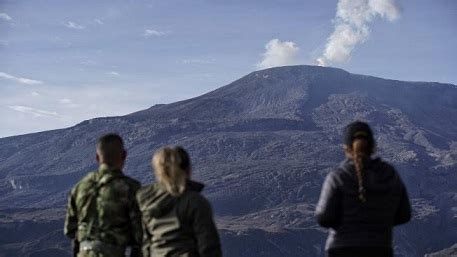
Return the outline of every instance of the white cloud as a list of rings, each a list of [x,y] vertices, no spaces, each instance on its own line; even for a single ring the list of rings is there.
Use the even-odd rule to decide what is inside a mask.
[[[0,128],[0,137],[8,136],[72,126],[84,120],[100,117],[124,115],[147,108],[158,103],[167,103],[189,98],[201,92],[197,90],[179,90],[181,85],[190,79],[196,81],[202,81],[207,74],[191,73],[192,77],[182,75],[170,78],[159,79],[155,78],[139,81],[123,81],[119,83],[114,83],[108,79],[102,81],[90,83],[81,83],[76,86],[65,86],[46,83],[38,87],[27,87],[1,86],[3,81],[0,81],[0,92],[2,96],[0,100],[0,116],[2,120]],[[52,113],[44,117],[44,113],[34,112],[29,109],[19,108],[14,106],[28,107]],[[41,96],[34,96],[32,91],[37,91]],[[43,116],[35,118],[34,113]],[[105,74],[111,70],[105,70],[101,75]],[[55,114],[61,115],[56,118]],[[10,107],[15,107],[16,111]]]
[[[146,29],[143,34],[143,35],[145,38],[156,37],[160,37],[165,35],[169,33],[168,32],[155,30],[150,29]]]
[[[72,103],[72,100],[67,98],[62,98],[64,99],[60,99],[59,102],[64,104],[68,104]]]
[[[9,80],[22,84],[30,85],[34,85],[43,84],[43,82],[41,81],[30,79],[26,78],[18,77],[2,72],[0,72],[0,78],[6,79]]]
[[[37,109],[30,107],[18,105],[13,105],[15,106],[7,106],[11,109],[15,111],[24,113],[28,114],[32,114],[35,117],[62,117],[57,112],[53,111],[48,111]]]
[[[9,21],[13,20],[12,19],[7,13],[0,13],[0,20]]]
[[[86,66],[96,66],[98,63],[92,60],[85,60],[87,61],[83,61],[79,64]]]
[[[74,101],[68,98],[61,98],[63,99],[59,99],[59,103],[60,103],[66,107],[75,108],[80,106],[80,105],[73,102]]]
[[[109,75],[116,76],[120,76],[120,73],[119,73],[115,71],[112,71],[107,73]]]
[[[181,60],[181,63],[184,64],[211,64],[215,62],[215,59],[208,59],[210,60],[204,59],[185,59]]]
[[[86,29],[85,28],[85,27],[81,25],[71,21],[68,21],[68,22],[64,24],[67,28],[78,30]]]
[[[35,97],[41,96],[42,95],[38,92],[34,91],[30,93],[32,94],[31,95]]]
[[[102,20],[100,19],[94,19],[94,22],[100,25],[103,25],[104,24]]]
[[[297,58],[299,49],[294,42],[286,41],[282,42],[278,39],[272,39],[267,43],[265,47],[266,51],[263,55],[263,58],[261,62],[257,64],[258,68],[262,69],[279,66],[294,65],[299,64]]]
[[[339,0],[337,7],[337,13],[334,21],[335,27],[334,31],[329,37],[324,51],[321,57],[316,60],[318,65],[325,66],[334,63],[340,63],[349,60],[354,49],[357,45],[366,41],[370,35],[369,24],[374,19],[377,17],[385,18],[390,21],[394,21],[400,17],[400,10],[395,3],[395,0]]]

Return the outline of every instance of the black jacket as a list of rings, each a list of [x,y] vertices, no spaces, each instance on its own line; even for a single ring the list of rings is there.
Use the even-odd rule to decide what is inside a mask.
[[[361,202],[358,197],[358,184],[352,160],[347,159],[341,163],[340,167],[327,175],[315,213],[318,223],[322,226],[330,229],[326,245],[326,249],[350,247],[392,247],[392,230],[393,226],[408,222],[411,217],[411,207],[406,189],[401,179],[393,167],[379,158],[367,160],[364,165],[363,176],[363,183],[366,190],[366,202]]]
[[[210,204],[200,193],[203,188],[202,184],[188,180],[186,190],[180,197],[174,197],[167,192],[164,187],[159,184],[155,184],[143,187],[137,192],[137,198],[142,215],[143,233],[143,257],[158,257],[175,256],[198,257],[222,257],[219,235],[213,220],[213,215]]]

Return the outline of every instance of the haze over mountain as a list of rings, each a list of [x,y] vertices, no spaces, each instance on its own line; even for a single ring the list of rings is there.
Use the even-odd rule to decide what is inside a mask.
[[[225,256],[322,256],[326,233],[314,222],[313,211],[325,175],[344,158],[341,143],[341,130],[348,123],[357,119],[368,121],[373,127],[378,143],[378,153],[397,167],[408,188],[414,207],[414,221],[396,230],[395,245],[396,256],[420,256],[452,246],[457,240],[457,174],[457,86],[449,84],[418,82],[405,82],[352,74],[340,69],[309,66],[286,66],[254,72],[230,84],[204,95],[184,101],[165,105],[156,105],[148,109],[124,116],[92,119],[70,128],[0,139],[0,249],[0,256],[69,256],[69,242],[63,238],[61,230],[67,193],[74,184],[89,171],[95,169],[94,150],[95,140],[105,132],[118,132],[125,138],[129,154],[126,173],[148,184],[153,179],[149,161],[154,150],[166,144],[179,144],[188,149],[194,162],[194,176],[208,185],[204,191],[213,204],[222,236]]]

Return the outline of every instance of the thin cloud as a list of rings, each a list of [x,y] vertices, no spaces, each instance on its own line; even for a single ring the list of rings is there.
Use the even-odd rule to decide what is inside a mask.
[[[41,81],[30,79],[26,78],[18,77],[8,74],[9,73],[0,72],[0,78],[1,78],[13,81],[21,84],[32,85],[36,85],[43,84],[43,82]]]
[[[67,98],[62,98],[64,99],[60,99],[59,102],[64,104],[68,104],[72,103],[72,100]]]
[[[100,25],[103,25],[105,23],[100,19],[94,19],[94,22]]]
[[[7,106],[11,109],[15,111],[23,113],[30,114],[36,117],[63,117],[54,111],[49,111],[37,109],[31,107],[16,105],[12,106]]]
[[[86,66],[94,66],[98,64],[98,63],[92,60],[87,60],[82,62],[79,64]]]
[[[169,33],[168,32],[155,30],[150,29],[146,29],[143,34],[143,35],[145,38],[156,37],[160,37],[164,36]]]
[[[294,65],[299,64],[298,57],[299,49],[294,42],[286,41],[281,42],[279,39],[272,39],[267,43],[265,47],[266,51],[263,55],[263,58],[261,62],[257,64],[257,68],[263,69],[280,66]]]
[[[63,99],[59,99],[59,103],[60,103],[65,106],[67,107],[74,108],[79,107],[79,104],[74,103],[73,100],[72,100],[68,98],[61,98]]]
[[[120,73],[119,73],[115,71],[112,71],[107,73],[109,75],[116,76],[120,76]]]
[[[185,59],[181,60],[181,63],[184,64],[213,64],[215,61],[215,59],[209,59],[211,60],[203,59]]]
[[[86,29],[85,28],[85,27],[81,25],[71,21],[68,21],[68,22],[64,24],[67,28],[78,30]]]
[[[9,21],[13,20],[12,19],[7,13],[0,13],[0,20]]]

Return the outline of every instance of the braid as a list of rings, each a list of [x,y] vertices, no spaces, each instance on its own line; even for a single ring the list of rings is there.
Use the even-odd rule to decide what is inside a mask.
[[[358,193],[359,193],[358,197],[361,202],[366,202],[365,187],[364,189],[363,180],[364,161],[369,153],[368,147],[368,143],[365,139],[359,138],[355,140],[354,139],[352,146],[352,156],[354,163],[358,184]]]

